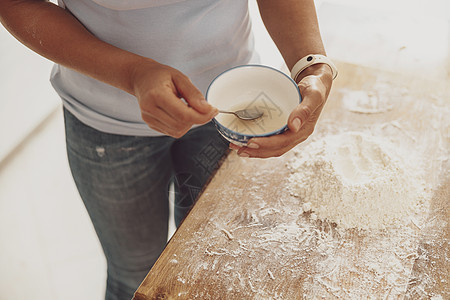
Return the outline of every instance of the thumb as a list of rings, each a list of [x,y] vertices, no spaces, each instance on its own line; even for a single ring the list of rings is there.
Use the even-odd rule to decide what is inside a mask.
[[[297,106],[291,113],[288,119],[288,125],[289,129],[293,132],[298,132],[300,129],[306,122],[309,118],[312,112],[311,111],[309,107],[304,105],[303,102]]]
[[[174,76],[173,81],[177,90],[181,97],[183,97],[190,107],[191,107],[200,113],[205,114],[211,114],[217,110],[217,109],[212,106],[207,102],[202,94],[193,84],[187,76],[182,75],[178,76]]]
[[[320,105],[321,101],[316,97],[314,89],[311,85],[300,82],[298,85],[302,96],[302,102],[298,105],[296,107],[291,113],[288,119],[288,126],[290,130],[294,132],[298,132],[303,125],[309,120],[311,116],[314,112]]]

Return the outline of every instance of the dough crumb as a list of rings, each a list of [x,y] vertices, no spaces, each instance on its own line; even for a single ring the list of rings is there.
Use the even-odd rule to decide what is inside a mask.
[[[310,212],[312,210],[312,206],[311,202],[307,202],[303,204],[302,208],[303,212]]]

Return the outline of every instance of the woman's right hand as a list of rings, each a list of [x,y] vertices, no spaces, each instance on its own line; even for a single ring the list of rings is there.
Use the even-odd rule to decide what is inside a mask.
[[[195,124],[204,124],[210,121],[213,117],[217,115],[218,110],[207,103],[203,95],[193,84],[188,77],[179,71],[171,67],[156,62],[152,60],[145,60],[135,66],[132,77],[134,94],[138,100],[141,111],[142,119],[147,123],[149,127],[167,135],[177,138],[182,136]]]
[[[0,3],[0,21],[15,37],[34,51],[47,58],[59,64],[116,87],[136,96],[139,102],[143,120],[152,128],[160,132],[176,138],[183,136],[194,124],[203,124],[208,122],[219,112],[207,103],[201,93],[184,74],[173,68],[113,46],[100,40],[89,32],[70,12],[48,1],[25,0],[21,1],[3,0]]]

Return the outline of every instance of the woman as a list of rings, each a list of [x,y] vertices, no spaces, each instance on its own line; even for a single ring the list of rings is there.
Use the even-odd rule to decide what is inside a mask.
[[[108,273],[106,299],[129,299],[166,245],[168,216],[168,185],[172,178],[176,188],[175,222],[180,223],[228,147],[236,150],[241,157],[267,157],[280,156],[305,139],[311,134],[331,88],[334,69],[331,62],[326,59],[312,0],[258,1],[261,16],[268,30],[299,85],[303,101],[289,116],[287,132],[273,137],[252,139],[246,148],[227,144],[217,133],[210,121],[219,111],[206,102],[203,96],[210,81],[221,72],[233,66],[259,62],[255,53],[247,0],[64,0],[57,5],[41,0],[5,0],[0,3],[0,15],[2,23],[17,39],[36,52],[56,63],[51,76],[51,82],[63,101],[68,155],[73,177],[93,223],[107,259]],[[315,62],[307,57],[318,57]]]

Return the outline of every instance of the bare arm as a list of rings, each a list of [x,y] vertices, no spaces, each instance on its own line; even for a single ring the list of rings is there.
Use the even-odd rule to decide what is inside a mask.
[[[302,102],[290,115],[288,121],[289,130],[282,134],[265,138],[255,138],[250,140],[247,147],[240,147],[231,145],[241,156],[264,157],[280,156],[301,142],[305,140],[311,135],[328,96],[332,82],[332,73],[330,67],[324,64],[318,64],[309,67],[302,72],[298,78],[298,83],[302,97]],[[319,54],[326,55],[321,38],[313,0],[258,0],[259,10],[264,23],[268,31],[281,53],[289,69],[293,67],[296,62],[308,54]]]
[[[143,58],[107,44],[96,38],[90,33],[68,12],[50,2],[35,0],[29,1],[1,1],[0,8],[0,15],[1,21],[7,30],[25,45],[37,53],[57,63],[65,66],[129,92],[133,94],[133,85],[130,79],[133,71],[133,66]]]
[[[289,69],[291,69],[297,61],[306,55],[311,54],[326,54],[321,38],[314,3],[312,0],[285,0],[281,1],[265,0],[258,0],[259,10],[264,23],[269,33],[282,55]]]
[[[188,78],[179,71],[152,60],[115,47],[98,39],[87,30],[80,22],[67,11],[49,2],[41,0],[1,0],[0,5],[0,20],[7,30],[25,45],[37,53],[57,63],[121,89],[137,97],[141,108],[142,116],[149,126],[159,131],[179,138],[194,124],[201,124],[210,120],[217,111],[204,102],[200,91],[194,87]],[[191,107],[184,104],[179,97],[184,97]]]

